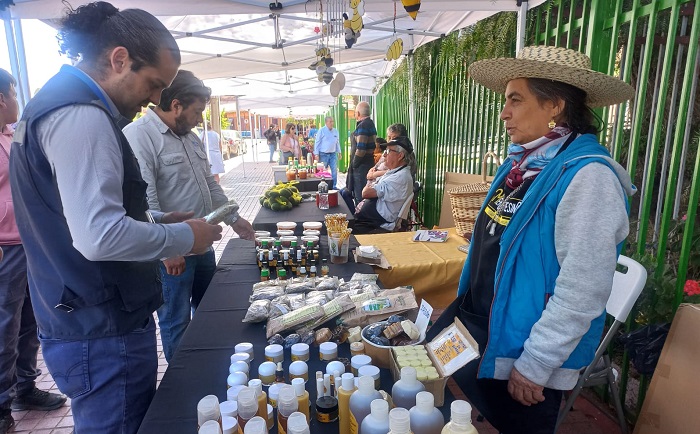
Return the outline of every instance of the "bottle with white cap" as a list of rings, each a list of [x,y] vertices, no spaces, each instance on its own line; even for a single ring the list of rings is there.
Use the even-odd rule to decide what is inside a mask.
[[[349,401],[351,396],[356,389],[355,387],[353,374],[349,373],[345,373],[341,375],[341,386],[337,389],[338,395],[339,417],[339,434],[350,434],[350,418]]]
[[[294,387],[285,384],[280,390],[278,400],[278,407],[277,411],[278,421],[278,434],[287,434],[287,422],[290,415],[298,410],[298,403]]]
[[[391,394],[395,407],[400,407],[408,410],[416,405],[416,394],[425,390],[425,386],[417,380],[417,373],[415,368],[411,367],[403,367],[401,370],[401,378],[393,385]]]
[[[208,420],[199,427],[198,434],[222,434],[221,427],[217,421]]]
[[[243,433],[246,434],[268,434],[267,425],[265,419],[258,416],[255,416],[248,421],[244,428]]]
[[[374,379],[369,376],[362,376],[359,380],[359,388],[352,395],[349,400],[350,416],[350,430],[351,434],[357,434],[362,432],[361,427],[362,422],[366,416],[371,412],[371,402],[376,399],[382,399],[382,395],[375,389]]]
[[[258,409],[257,415],[265,419],[267,418],[267,394],[263,391],[262,386],[262,381],[258,379],[253,379],[248,382],[248,386],[255,390],[255,394],[257,399]],[[267,428],[270,429],[273,424]]]
[[[214,395],[207,395],[201,399],[198,403],[197,407],[198,423],[198,427],[201,427],[206,421],[213,420],[220,424],[221,415],[218,398]]]
[[[228,400],[220,403],[220,410],[222,417],[226,416],[236,418],[237,416],[237,401]]]
[[[434,397],[432,393],[423,390],[416,395],[416,406],[410,409],[410,420],[411,430],[416,433],[427,434],[440,434],[445,424],[443,415],[434,405]]]
[[[468,402],[461,400],[454,400],[451,405],[451,420],[442,430],[441,434],[478,434],[478,432],[471,422],[471,406]]]
[[[245,429],[247,423],[257,415],[258,411],[258,403],[255,391],[252,387],[244,387],[238,394],[238,398],[237,402],[238,406],[238,424],[241,430]],[[264,422],[266,420],[261,418]]]
[[[301,378],[296,378],[291,381],[294,388],[298,403],[298,411],[304,414],[308,424],[310,420],[310,414],[309,410],[310,406],[310,401],[309,392],[305,388],[305,381]]]
[[[222,416],[222,422],[221,426],[222,430],[222,434],[238,434],[238,424],[236,418],[228,416]]]
[[[390,430],[387,434],[412,434],[410,427],[410,419],[409,410],[402,408],[398,407],[393,409],[389,412],[389,420]]]
[[[293,412],[289,417],[287,421],[287,434],[310,434],[310,430],[308,422],[305,415],[300,412]]]
[[[389,421],[389,407],[388,402],[382,399],[376,399],[371,402],[371,412],[363,421],[361,427],[361,432],[364,434],[384,434],[388,433],[390,428]]]

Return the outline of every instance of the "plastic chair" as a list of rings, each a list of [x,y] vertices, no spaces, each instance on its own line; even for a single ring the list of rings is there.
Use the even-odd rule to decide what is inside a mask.
[[[400,210],[399,214],[395,223],[394,232],[398,232],[405,231],[408,229],[402,222],[407,221],[409,212],[411,208],[411,204],[413,199],[414,194],[412,192],[403,204]]]
[[[619,395],[619,385],[617,379],[617,372],[612,367],[609,355],[605,352],[608,346],[615,336],[620,326],[623,325],[646,283],[647,271],[641,264],[627,257],[620,255],[617,263],[627,268],[626,272],[615,271],[612,290],[606,305],[607,313],[613,316],[615,320],[602,340],[596,352],[593,360],[582,372],[576,385],[559,414],[555,430],[555,434],[583,388],[598,385],[609,385],[618,417],[618,422],[623,434],[628,432],[627,425]]]

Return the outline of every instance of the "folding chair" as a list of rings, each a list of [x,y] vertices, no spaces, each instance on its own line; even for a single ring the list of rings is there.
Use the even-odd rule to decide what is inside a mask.
[[[394,232],[400,232],[408,230],[408,226],[403,222],[407,222],[409,211],[411,210],[411,206],[414,194],[412,192],[404,203],[401,208],[394,227]]]
[[[408,230],[416,230],[420,229],[425,225],[418,211],[417,198],[418,194],[422,189],[422,184],[416,181],[414,184],[413,193],[413,197],[407,219]]]
[[[631,259],[621,255],[618,259],[618,264],[628,268],[625,273],[616,271],[614,277],[612,291],[606,305],[607,313],[613,316],[615,320],[602,340],[595,354],[593,361],[583,370],[575,387],[568,398],[564,407],[560,410],[555,430],[555,434],[584,386],[585,387],[608,384],[611,392],[618,417],[618,421],[623,434],[628,432],[627,425],[619,395],[619,384],[617,380],[617,372],[612,368],[609,356],[606,352],[607,347],[615,336],[620,326],[624,324],[631,310],[639,296],[646,282],[647,274],[646,270],[642,265]]]

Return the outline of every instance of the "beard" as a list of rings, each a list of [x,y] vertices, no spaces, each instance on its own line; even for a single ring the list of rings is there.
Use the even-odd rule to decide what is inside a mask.
[[[181,136],[185,135],[190,132],[192,128],[197,125],[191,125],[187,120],[183,114],[175,118],[175,127],[173,131],[177,135]]]

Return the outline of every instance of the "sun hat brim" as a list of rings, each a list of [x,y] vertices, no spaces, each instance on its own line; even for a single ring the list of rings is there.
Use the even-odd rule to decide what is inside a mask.
[[[587,94],[586,104],[590,107],[601,107],[618,104],[633,98],[635,93],[633,87],[619,79],[593,70],[530,59],[505,58],[483,60],[472,63],[469,67],[469,75],[476,82],[499,93],[505,93],[506,87],[509,81],[519,78],[543,78],[566,83],[584,90]]]

